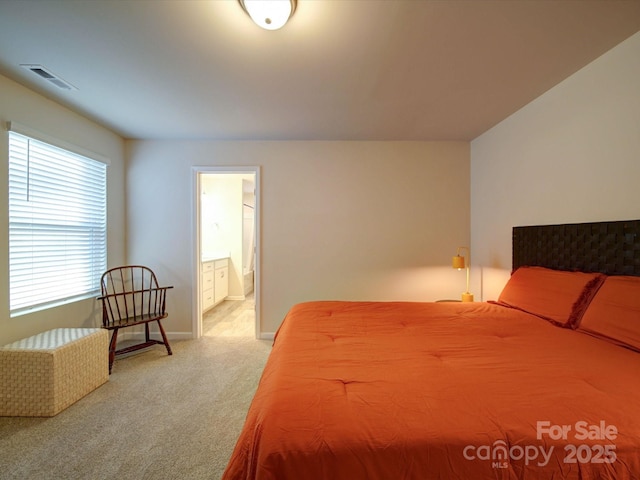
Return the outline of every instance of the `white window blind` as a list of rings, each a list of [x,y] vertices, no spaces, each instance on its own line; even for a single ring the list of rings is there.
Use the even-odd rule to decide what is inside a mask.
[[[100,278],[106,267],[106,164],[10,130],[9,135],[9,217],[10,311],[14,315],[97,294]]]

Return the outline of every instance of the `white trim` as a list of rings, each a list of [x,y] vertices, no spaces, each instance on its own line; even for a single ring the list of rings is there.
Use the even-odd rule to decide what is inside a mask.
[[[200,181],[200,171],[198,167],[192,167],[192,217],[191,222],[192,242],[191,240],[193,254],[192,259],[192,284],[195,288],[192,288],[192,337],[196,339],[202,337],[201,304],[201,263],[200,259],[202,258],[200,244],[200,239],[201,235],[200,228],[200,203],[199,199],[201,194]]]
[[[255,339],[261,339],[263,335],[260,331],[261,319],[261,237],[260,226],[261,222],[260,179],[260,166],[192,166],[192,224],[191,228],[192,236],[192,283],[194,287],[192,293],[192,328],[193,338],[200,338],[202,334],[202,329],[200,299],[201,264],[200,231],[200,174],[255,174],[255,204],[254,215],[255,227],[254,231],[255,239],[255,263],[254,267],[255,301]]]
[[[6,130],[20,134],[40,141],[54,146],[97,161],[105,164],[109,166],[111,162],[109,158],[103,155],[91,151],[82,147],[64,141],[48,135],[14,121],[6,121]]]
[[[264,332],[260,334],[258,338],[262,340],[274,340],[275,338],[275,332]]]

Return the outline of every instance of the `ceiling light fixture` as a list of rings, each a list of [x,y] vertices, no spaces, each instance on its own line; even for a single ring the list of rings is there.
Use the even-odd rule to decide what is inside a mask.
[[[297,0],[238,0],[241,6],[258,26],[268,30],[275,30],[280,28],[286,24],[288,20],[294,12],[297,4]]]

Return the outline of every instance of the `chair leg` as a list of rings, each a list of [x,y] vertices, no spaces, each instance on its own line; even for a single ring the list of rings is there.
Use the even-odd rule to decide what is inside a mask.
[[[161,334],[165,345],[167,350],[168,355],[172,355],[172,351],[168,341],[167,337],[159,319],[157,321],[159,328]]]
[[[115,355],[118,329],[117,328],[113,330],[110,343],[109,350],[109,374],[111,374],[113,364],[115,359]]]

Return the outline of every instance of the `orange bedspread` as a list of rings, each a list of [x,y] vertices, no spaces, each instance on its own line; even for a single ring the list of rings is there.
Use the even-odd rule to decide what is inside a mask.
[[[640,479],[640,354],[576,331],[560,328],[536,317],[505,307],[484,303],[309,302],[293,307],[279,331],[224,479],[275,479],[280,480],[353,479],[382,480],[422,479]]]

